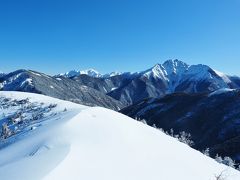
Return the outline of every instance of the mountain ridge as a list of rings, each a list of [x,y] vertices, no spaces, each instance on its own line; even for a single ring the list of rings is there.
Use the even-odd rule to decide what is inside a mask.
[[[67,81],[74,87],[85,87],[90,88],[89,91],[97,91],[103,94],[100,97],[106,96],[122,103],[121,107],[130,105],[147,98],[156,98],[165,96],[167,94],[182,92],[187,93],[212,92],[219,89],[226,88],[234,89],[240,87],[240,78],[236,76],[229,76],[221,72],[215,70],[206,65],[201,64],[195,65],[189,65],[179,60],[175,59],[176,60],[168,60],[161,64],[156,64],[152,67],[146,70],[132,73],[130,72],[117,73],[117,72],[103,75],[93,69],[91,69],[84,71],[71,71],[53,76],[44,75],[45,78],[56,80],[63,78],[67,85]],[[25,70],[18,70],[0,77],[0,89],[5,90],[16,90],[15,86],[20,86],[18,81],[10,77],[13,74],[20,73]],[[30,80],[27,75],[24,82],[22,82],[21,87],[18,91],[36,92],[32,85],[31,78]],[[53,96],[53,94],[47,92],[44,94]],[[97,102],[92,104],[100,105]],[[35,86],[39,83],[35,81]],[[11,86],[6,82],[11,82]],[[5,81],[4,78],[6,79],[10,78],[9,80]],[[69,91],[66,88],[65,86],[65,91]],[[42,74],[35,71],[37,74]],[[73,92],[77,93],[74,89]]]
[[[30,70],[25,70],[21,69],[23,70],[18,70],[10,73],[0,78],[0,90],[5,91],[16,91],[29,92],[47,95],[53,97],[78,103],[86,105],[95,106],[101,106],[117,110],[123,107],[122,103],[110,97],[105,94],[94,89],[90,87],[77,83],[71,79],[63,77],[57,77],[46,75],[46,74]]]

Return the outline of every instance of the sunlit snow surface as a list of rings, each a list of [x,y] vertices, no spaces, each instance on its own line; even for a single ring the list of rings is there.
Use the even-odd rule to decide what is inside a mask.
[[[222,174],[228,180],[240,180],[240,173],[233,169],[220,164],[185,145],[155,129],[147,126],[128,117],[113,111],[97,107],[88,107],[75,104],[40,95],[26,93],[8,92],[0,92],[0,96],[18,99],[25,98],[29,98],[31,102],[42,102],[46,104],[56,103],[57,107],[53,110],[57,113],[62,113],[59,119],[49,119],[45,121],[43,125],[27,133],[28,135],[17,138],[14,143],[5,147],[0,150],[0,180],[25,180],[44,179],[57,180],[61,179],[106,180],[174,180],[178,179],[183,180],[214,180],[216,175]],[[67,111],[62,112],[66,107]]]

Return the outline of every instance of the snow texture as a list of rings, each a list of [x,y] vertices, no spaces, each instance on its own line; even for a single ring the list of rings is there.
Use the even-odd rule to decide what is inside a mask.
[[[14,143],[1,149],[0,152],[0,177],[4,180],[13,180],[11,179],[25,180],[44,179],[49,180],[60,179],[109,180],[174,180],[178,179],[191,180],[214,180],[216,175],[222,174],[230,180],[240,180],[240,172],[221,164],[208,157],[171,137],[166,135],[158,130],[150,127],[144,124],[119,113],[99,107],[87,107],[41,95],[27,93],[13,92],[0,92],[0,96],[19,100],[29,98],[29,102],[33,102],[48,104],[53,103],[58,105],[52,110],[57,113],[66,108],[67,110],[60,116],[60,120],[48,120],[41,126],[31,131],[28,135],[17,137]]]

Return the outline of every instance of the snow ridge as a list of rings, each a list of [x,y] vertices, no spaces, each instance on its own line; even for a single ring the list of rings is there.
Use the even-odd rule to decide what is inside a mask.
[[[90,180],[97,179],[112,180],[133,179],[144,180],[148,179],[155,180],[164,179],[173,180],[177,179],[192,180],[192,179],[199,180],[207,179],[214,180],[216,175],[226,173],[228,179],[235,180],[240,179],[240,173],[234,169],[218,163],[210,158],[169,136],[156,129],[152,128],[119,113],[104,108],[83,106],[45,96],[35,94],[15,92],[0,92],[1,97],[16,99],[28,98],[31,103],[41,102],[45,104],[54,103],[58,105],[52,110],[57,112],[67,108],[59,118],[58,120],[50,119],[36,129],[31,132],[31,136],[21,136],[21,141],[17,141],[11,145],[0,150],[0,177],[5,180],[20,179],[28,180],[41,179],[79,179]],[[159,169],[163,170],[159,174]],[[145,169],[140,172],[139,169]]]

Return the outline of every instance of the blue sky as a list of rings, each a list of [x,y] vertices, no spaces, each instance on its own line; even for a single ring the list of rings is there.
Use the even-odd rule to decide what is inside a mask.
[[[67,71],[73,69],[79,69],[94,68],[103,73],[113,71],[136,71],[143,70],[152,66],[157,63],[161,63],[168,59],[179,59],[189,64],[206,64],[225,73],[240,75],[239,67],[240,63],[240,0],[100,0],[4,0],[0,0],[0,70],[6,72],[21,68],[38,70],[50,74],[54,74]]]

